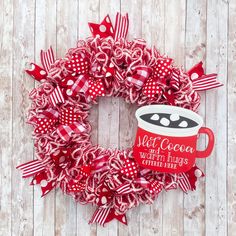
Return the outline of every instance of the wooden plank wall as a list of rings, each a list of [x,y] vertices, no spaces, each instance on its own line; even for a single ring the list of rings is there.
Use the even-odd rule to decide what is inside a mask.
[[[43,236],[60,235],[79,236],[96,235],[100,236],[111,235],[131,235],[135,236],[162,235],[220,236],[235,235],[236,229],[236,74],[236,0],[129,0],[66,0],[49,1],[43,0],[0,0],[0,146],[0,235],[26,235]],[[189,68],[200,60],[204,60],[207,72],[218,72],[219,80],[225,84],[224,88],[200,94],[202,102],[199,112],[204,118],[206,125],[214,130],[216,137],[216,147],[210,159],[198,161],[198,165],[206,172],[206,178],[199,181],[196,191],[187,195],[179,191],[163,193],[153,205],[136,208],[128,213],[129,226],[127,227],[115,221],[109,224],[105,228],[87,223],[94,210],[93,206],[80,206],[59,191],[52,191],[46,198],[40,199],[40,189],[29,187],[29,180],[22,180],[19,172],[15,170],[15,166],[34,158],[33,143],[30,136],[32,128],[25,124],[26,113],[29,106],[28,92],[37,84],[25,75],[23,71],[29,61],[39,62],[39,51],[53,45],[58,57],[62,57],[68,48],[76,45],[77,40],[89,36],[88,21],[99,22],[108,12],[113,20],[117,11],[128,12],[130,20],[129,38],[142,36],[150,44],[154,44],[162,51],[175,59],[177,64]],[[106,147],[114,147],[125,148],[131,145],[134,139],[136,124],[134,114],[136,107],[125,103],[121,99],[101,98],[98,106],[94,106],[90,118],[94,128],[92,140]],[[204,148],[207,141],[202,137],[199,147]]]

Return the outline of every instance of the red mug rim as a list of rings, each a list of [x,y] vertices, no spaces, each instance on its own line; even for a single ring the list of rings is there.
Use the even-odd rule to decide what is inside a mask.
[[[138,127],[139,127],[149,132],[167,136],[183,137],[197,135],[198,132],[200,128],[203,124],[203,120],[201,116],[200,116],[196,113],[190,110],[181,107],[166,105],[149,105],[138,108],[135,114],[136,118],[138,121]],[[197,123],[198,125],[194,127],[184,128],[174,128],[158,126],[147,122],[141,119],[140,116],[149,113],[168,113],[172,114],[174,113],[185,117],[191,119]]]

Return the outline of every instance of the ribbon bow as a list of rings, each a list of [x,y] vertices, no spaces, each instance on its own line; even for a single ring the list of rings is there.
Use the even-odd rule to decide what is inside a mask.
[[[104,226],[105,223],[109,222],[114,219],[116,219],[122,223],[125,224],[127,224],[127,220],[125,214],[121,214],[116,212],[115,209],[109,206],[112,200],[113,194],[114,196],[114,191],[111,190],[106,184],[107,183],[104,183],[100,185],[98,189],[98,195],[96,201],[98,207],[94,213],[89,223],[98,223],[103,226]]]
[[[188,171],[184,173],[179,174],[177,182],[179,187],[186,193],[190,190],[192,191],[196,189],[196,184],[197,178],[202,177],[204,176],[203,172],[196,166],[194,166]]]
[[[164,59],[159,59],[155,64],[152,69],[152,76],[149,78],[147,80],[144,86],[143,85],[142,93],[148,97],[152,99],[156,98],[157,96],[161,96],[163,93],[163,91],[160,85],[160,84],[164,84],[164,86],[167,82],[167,78],[169,78],[172,72],[171,63],[172,65],[172,59],[166,58],[162,58]]]
[[[122,38],[126,38],[128,31],[129,23],[128,14],[127,14],[124,16],[123,16],[119,13],[117,13],[116,18],[115,25],[115,29],[113,26],[110,19],[109,15],[106,16],[100,24],[90,23],[88,23],[93,37],[96,37],[98,34],[101,38],[105,38],[110,36],[114,38],[115,41]]]
[[[65,95],[71,97],[75,97],[79,92],[83,93],[87,96],[88,95],[89,83],[88,84],[89,75],[87,74],[82,74],[78,76],[76,76],[74,74],[70,75],[69,75],[61,80],[59,85],[65,89],[64,92]]]
[[[64,92],[65,96],[74,97],[79,93],[83,93],[88,101],[88,97],[89,97],[93,100],[95,100],[97,96],[105,96],[105,89],[103,83],[101,79],[96,79],[90,78],[89,73],[89,60],[84,56],[77,53],[73,53],[71,57],[69,57],[67,62],[66,63],[66,67],[71,73],[71,74],[64,78],[59,82],[59,84],[64,90]],[[63,102],[60,100],[58,101],[54,101],[53,105],[54,104]],[[51,97],[55,92],[53,91]],[[53,96],[57,98],[59,97],[57,96]]]
[[[34,63],[32,63],[30,64],[31,68],[26,70],[25,71],[32,77],[36,80],[42,82],[43,82],[46,80],[48,72],[49,72],[51,66],[55,61],[54,55],[52,47],[49,48],[49,49],[45,51],[41,50],[41,55],[40,53],[41,58],[41,62],[43,66],[43,68],[42,68]]]
[[[49,109],[43,112],[41,115],[42,118],[36,118],[33,120],[36,124],[35,133],[39,133],[44,134],[51,132],[55,129],[55,124],[59,121],[59,125],[56,129],[56,131],[60,138],[65,141],[69,141],[70,137],[75,133],[78,134],[84,132],[86,129],[78,120],[80,116],[75,112],[73,107],[66,107],[62,109],[60,113],[52,109]]]
[[[147,189],[153,194],[157,194],[162,191],[163,187],[163,185],[160,180],[155,178],[151,176],[146,177],[138,176],[138,166],[136,162],[132,161],[129,159],[125,159],[123,165],[123,166],[120,171],[120,173],[127,178],[131,179],[129,180],[122,184],[118,184],[118,186],[114,189],[118,195],[122,195],[134,192],[135,191],[133,188],[133,184],[139,184],[143,187]],[[146,174],[152,171],[150,170],[145,170]]]
[[[80,93],[84,93],[84,94],[87,99],[88,95],[89,83],[88,84],[89,74],[90,64],[88,58],[86,58],[84,54],[74,53],[70,56],[68,56],[67,61],[65,64],[66,69],[71,73],[60,81],[59,80],[59,85],[63,88],[64,92],[64,96],[73,97],[75,97],[80,91]]]
[[[23,172],[22,178],[27,178],[33,176],[34,176],[31,182],[31,185],[34,185],[39,184],[41,188],[42,193],[42,197],[49,193],[52,189],[56,187],[57,180],[59,179],[63,180],[66,176],[65,172],[65,168],[73,165],[73,160],[70,158],[72,150],[69,148],[63,149],[65,148],[61,148],[54,152],[50,155],[50,159],[46,161],[34,160],[20,165],[15,168],[22,170]],[[53,179],[50,179],[47,173],[48,173],[46,166],[54,164],[54,172],[57,177]],[[82,179],[85,177],[88,177],[88,175],[83,174],[84,170],[83,168],[87,168],[82,166],[80,170],[81,170],[79,174],[79,178]]]
[[[191,79],[193,84],[193,89],[196,91],[204,91],[222,86],[224,85],[216,80],[217,76],[217,74],[205,74],[203,67],[203,63],[201,62],[200,62],[193,67],[187,72]]]
[[[91,172],[91,165],[85,164],[87,165],[84,165],[80,168],[79,173],[76,179],[77,180],[71,180],[66,186],[66,191],[68,192],[72,192],[77,193],[85,190],[86,186],[86,181],[89,176],[90,176]]]

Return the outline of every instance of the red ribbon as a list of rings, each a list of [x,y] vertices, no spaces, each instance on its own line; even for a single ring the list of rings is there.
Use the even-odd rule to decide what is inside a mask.
[[[46,80],[47,76],[48,73],[51,67],[51,66],[55,61],[54,55],[52,47],[49,48],[49,49],[45,51],[41,50],[41,62],[43,66],[43,68],[42,68],[34,63],[31,63],[31,68],[26,70],[25,71],[32,77],[36,80],[42,82],[43,82]]]
[[[104,226],[104,224],[109,222],[113,220],[114,219],[116,219],[122,223],[126,225],[127,225],[127,219],[125,214],[119,214],[113,209],[115,208],[106,208],[98,207],[94,213],[90,221],[89,220],[90,225],[92,223],[98,223],[103,226]]]
[[[115,28],[113,26],[110,18],[109,15],[106,16],[100,24],[92,23],[88,23],[93,37],[95,37],[99,34],[100,38],[112,37],[116,41],[120,39],[125,39],[128,33],[129,22],[128,15],[122,16],[120,13],[117,13],[116,17]]]
[[[149,77],[152,71],[153,70],[149,67],[147,66],[143,66],[139,65],[141,66],[137,66],[132,69],[133,70],[132,75],[127,77],[127,81],[132,84],[139,88],[143,86],[143,85]]]
[[[203,91],[223,86],[223,84],[217,81],[217,74],[205,74],[203,67],[203,63],[201,62],[200,62],[193,67],[187,72],[191,79],[193,84],[193,89],[196,91]]]
[[[65,141],[69,141],[70,137],[75,133],[78,134],[83,132],[87,130],[86,129],[85,126],[78,121],[79,116],[78,114],[74,112],[74,108],[70,107],[68,107],[63,109],[60,113],[52,109],[48,109],[39,115],[43,118],[35,118],[31,119],[31,122],[36,122],[34,123],[38,126],[35,128],[35,133],[47,133],[51,132],[55,129],[60,138]],[[56,128],[55,124],[59,121],[59,126]]]

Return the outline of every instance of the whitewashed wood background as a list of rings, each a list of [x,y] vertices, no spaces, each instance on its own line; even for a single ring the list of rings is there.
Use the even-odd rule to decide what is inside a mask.
[[[135,236],[164,235],[186,235],[197,236],[202,235],[215,236],[236,235],[236,78],[236,0],[165,0],[84,0],[80,1],[72,0],[0,0],[0,146],[0,236],[17,235],[43,235],[47,236],[56,235],[82,236],[91,235],[103,236],[108,235],[131,235]],[[216,91],[210,91],[202,94],[202,103],[199,111],[204,118],[206,126],[212,128],[216,135],[216,144],[214,152],[209,159],[198,161],[199,166],[206,172],[206,178],[200,181],[195,192],[186,195],[179,191],[174,191],[162,194],[153,206],[142,206],[131,211],[128,215],[129,225],[127,227],[115,221],[109,224],[105,228],[87,223],[92,214],[94,208],[90,206],[83,206],[76,204],[70,197],[61,195],[61,191],[53,191],[45,198],[41,199],[39,189],[29,186],[29,180],[22,180],[19,172],[15,170],[15,165],[34,159],[33,144],[31,137],[31,127],[25,124],[25,117],[29,105],[28,92],[36,85],[34,81],[24,74],[23,70],[27,62],[35,61],[39,63],[39,54],[41,49],[46,49],[52,44],[58,57],[62,57],[68,48],[76,45],[77,40],[90,35],[87,21],[99,22],[108,12],[113,19],[117,11],[129,13],[130,21],[129,38],[136,37],[145,38],[149,44],[155,44],[159,49],[175,59],[179,65],[189,68],[200,60],[204,60],[207,72],[218,72],[220,81],[226,85]],[[93,136],[93,141],[102,145],[122,148],[131,146],[136,128],[136,122],[134,116],[135,107],[126,104],[120,99],[100,99],[99,105],[93,109],[91,119],[94,127]],[[202,139],[200,146],[204,147],[206,140]]]

